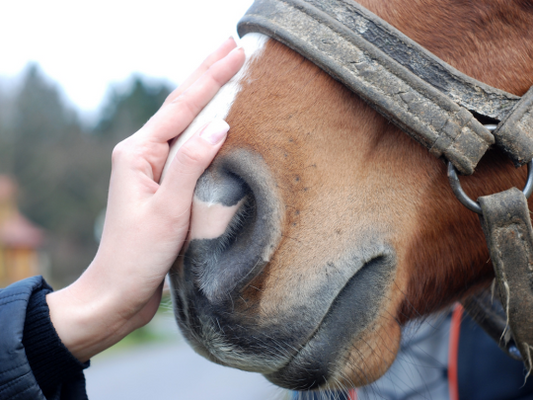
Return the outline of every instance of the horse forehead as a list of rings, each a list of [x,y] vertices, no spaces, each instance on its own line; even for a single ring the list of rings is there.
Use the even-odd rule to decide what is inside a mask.
[[[163,173],[163,176],[178,150],[189,138],[203,126],[216,119],[225,119],[229,113],[236,97],[242,88],[242,84],[249,74],[249,70],[253,60],[259,57],[263,52],[266,44],[269,38],[261,33],[251,33],[244,36],[240,41],[239,46],[244,49],[246,56],[246,60],[244,65],[241,69],[227,84],[222,87],[216,95],[204,108],[183,133],[172,141],[171,147]]]

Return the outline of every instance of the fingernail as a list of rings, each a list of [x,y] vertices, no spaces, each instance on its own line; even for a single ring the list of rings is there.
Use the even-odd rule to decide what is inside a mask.
[[[208,141],[212,144],[217,144],[224,139],[226,135],[230,128],[230,126],[223,120],[216,120],[211,122],[204,128],[200,134],[200,138],[201,137]]]
[[[240,45],[236,47],[237,48],[232,49],[230,53],[229,54],[240,51],[244,51],[243,47]]]
[[[223,42],[220,46],[221,47],[225,46],[227,43],[228,42],[234,42],[232,43],[236,45],[236,41],[233,36],[231,36]]]

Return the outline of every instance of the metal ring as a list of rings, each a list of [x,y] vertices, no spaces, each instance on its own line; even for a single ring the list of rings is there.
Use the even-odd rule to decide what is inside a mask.
[[[479,214],[483,214],[481,208],[477,202],[472,200],[463,190],[460,183],[456,170],[452,163],[448,161],[448,176],[451,187],[458,200],[466,207],[471,210]],[[529,198],[533,191],[533,160],[527,164],[528,172],[527,181],[523,190],[522,190],[526,198]]]

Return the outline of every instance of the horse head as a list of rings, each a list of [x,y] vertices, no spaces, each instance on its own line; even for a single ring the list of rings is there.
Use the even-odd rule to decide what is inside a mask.
[[[458,202],[448,184],[445,163],[432,155],[318,67],[280,43],[259,34],[248,34],[241,40],[248,57],[244,68],[207,106],[188,130],[192,131],[215,116],[225,118],[232,128],[224,147],[196,185],[189,239],[171,272],[175,314],[182,331],[195,350],[214,362],[250,371],[260,372],[277,385],[296,390],[368,384],[382,375],[393,361],[399,348],[402,326],[409,320],[428,315],[488,286],[494,276],[478,218]],[[362,5],[466,75],[520,96],[533,84],[533,30],[533,3],[526,0],[463,2],[445,0],[395,1],[359,0]],[[498,150],[490,150],[480,163],[474,175],[462,178],[464,188],[474,198],[524,184],[526,171],[518,169]]]

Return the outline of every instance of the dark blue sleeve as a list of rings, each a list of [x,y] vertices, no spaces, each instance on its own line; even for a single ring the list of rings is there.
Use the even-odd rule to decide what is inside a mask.
[[[481,327],[474,322],[467,314],[461,323],[458,358],[459,398],[473,400],[533,400],[533,378],[526,379],[527,372],[522,361],[515,360],[506,355],[498,346],[495,341],[486,334]]]
[[[11,285],[4,289],[0,289],[0,399],[21,400],[70,400],[87,399],[83,369],[89,366],[89,363],[82,364],[68,351],[59,338],[51,322],[45,296],[52,291],[42,277],[32,277]]]

